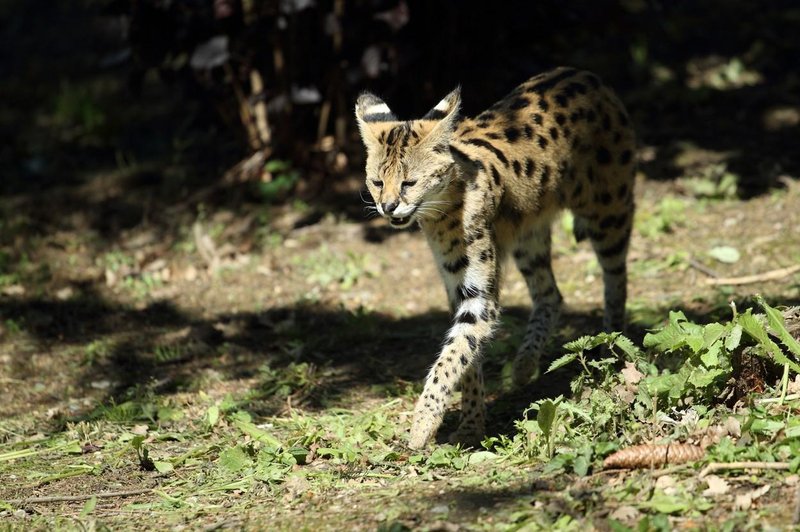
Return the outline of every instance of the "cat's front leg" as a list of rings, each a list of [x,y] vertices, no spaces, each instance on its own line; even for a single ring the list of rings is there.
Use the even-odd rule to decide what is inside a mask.
[[[461,383],[466,375],[475,375],[481,363],[481,347],[490,337],[500,314],[497,295],[498,273],[496,248],[492,232],[485,224],[473,229],[465,229],[465,254],[457,260],[463,267],[462,281],[454,288],[455,300],[453,322],[447,334],[443,347],[427,377],[423,391],[416,404],[414,412],[409,445],[414,449],[422,448],[438,429],[455,388]],[[476,379],[469,382],[471,396],[483,396],[483,391],[474,388],[482,386],[482,379]],[[483,412],[484,404],[478,405],[476,399],[476,405],[467,405],[475,411]],[[478,421],[470,412],[466,412],[474,422]]]

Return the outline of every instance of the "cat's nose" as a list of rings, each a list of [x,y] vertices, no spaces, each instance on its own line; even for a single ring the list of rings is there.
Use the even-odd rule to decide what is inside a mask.
[[[382,206],[384,213],[388,214],[392,214],[399,204],[399,201],[396,200],[396,201],[388,203],[383,203]]]

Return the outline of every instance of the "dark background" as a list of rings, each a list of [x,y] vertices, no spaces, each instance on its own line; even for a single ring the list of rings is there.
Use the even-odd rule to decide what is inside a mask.
[[[416,0],[259,1],[217,0],[4,0],[0,2],[0,92],[0,194],[34,193],[102,178],[103,172],[131,169],[119,186],[131,188],[130,205],[83,205],[109,212],[98,223],[125,225],[125,208],[136,210],[143,190],[161,206],[250,200],[280,202],[300,197],[324,210],[343,209],[354,199],[350,189],[338,185],[359,174],[363,157],[352,118],[353,101],[363,89],[378,92],[402,118],[419,116],[460,83],[467,114],[480,111],[531,75],[561,64],[594,70],[618,91],[632,113],[645,154],[641,166],[648,179],[670,179],[679,174],[673,159],[685,144],[723,153],[727,169],[739,178],[739,194],[744,198],[775,186],[782,175],[797,176],[800,158],[797,154],[800,34],[800,4],[790,0],[763,2],[739,0],[663,1],[636,0],[459,2]],[[269,141],[248,135],[246,114],[262,104],[269,109]],[[297,171],[264,189],[275,173],[262,172],[264,161],[277,160]],[[224,34],[229,42],[214,58],[202,53],[204,42]],[[254,91],[250,82],[254,69],[263,77],[263,91]]]

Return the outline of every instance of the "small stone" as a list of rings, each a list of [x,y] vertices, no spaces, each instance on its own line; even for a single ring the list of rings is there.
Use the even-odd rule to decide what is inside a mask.
[[[56,297],[58,300],[65,301],[69,299],[73,296],[74,292],[73,287],[68,286],[61,289],[56,292]]]
[[[435,506],[430,509],[431,513],[436,514],[445,514],[449,513],[449,507],[445,504],[441,504]]]
[[[108,380],[101,380],[97,381],[93,381],[90,385],[94,389],[102,390],[107,389],[111,386],[111,382]]]

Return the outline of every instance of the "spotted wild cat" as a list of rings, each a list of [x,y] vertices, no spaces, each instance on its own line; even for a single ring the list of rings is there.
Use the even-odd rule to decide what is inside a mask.
[[[460,426],[451,439],[474,444],[484,435],[485,414],[480,352],[498,323],[501,260],[510,253],[527,283],[533,306],[525,336],[514,361],[515,383],[525,384],[537,370],[539,357],[559,317],[562,299],[551,269],[551,223],[559,210],[572,210],[576,238],[589,238],[604,273],[604,326],[615,331],[624,327],[627,277],[626,258],[634,210],[635,137],[627,113],[618,98],[592,73],[562,67],[529,79],[476,118],[459,117],[460,90],[453,90],[420,120],[400,121],[383,101],[370,93],[359,96],[355,114],[367,150],[366,181],[379,213],[398,229],[418,221],[431,247],[446,288],[453,319],[442,348],[425,381],[424,389],[415,406],[409,446],[420,449],[436,433],[456,386],[462,386]]]

